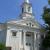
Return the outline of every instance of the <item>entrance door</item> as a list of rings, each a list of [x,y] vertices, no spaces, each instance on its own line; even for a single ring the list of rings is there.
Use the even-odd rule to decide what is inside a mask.
[[[7,50],[11,50],[11,47],[7,47]]]

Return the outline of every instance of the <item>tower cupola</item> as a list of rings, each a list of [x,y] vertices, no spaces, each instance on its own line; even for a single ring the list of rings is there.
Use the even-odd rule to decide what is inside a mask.
[[[28,1],[30,0],[24,0],[24,3],[22,5],[22,19],[23,17],[25,18],[28,17],[26,18],[32,17],[32,6],[30,2]]]

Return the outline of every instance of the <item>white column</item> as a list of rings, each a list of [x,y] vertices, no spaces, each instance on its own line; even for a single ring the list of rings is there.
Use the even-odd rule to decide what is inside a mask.
[[[25,50],[26,40],[26,32],[24,32],[24,39],[23,46],[24,50]]]
[[[36,41],[36,32],[34,32],[34,50],[37,50]]]
[[[21,29],[18,33],[19,41],[19,50],[21,50],[22,46],[21,45],[21,38],[22,32]]]

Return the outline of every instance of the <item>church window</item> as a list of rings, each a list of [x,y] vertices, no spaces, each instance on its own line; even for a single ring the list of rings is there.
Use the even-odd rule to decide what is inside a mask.
[[[25,44],[28,45],[28,43]]]
[[[30,37],[31,35],[30,34],[26,34],[26,36]]]
[[[24,9],[23,7],[22,10],[22,14],[24,10]]]
[[[26,23],[28,24],[26,25],[31,27],[32,26],[31,23]]]
[[[16,31],[12,31],[12,36],[16,36],[17,32]]]
[[[40,47],[40,44],[39,45]]]
[[[33,24],[32,26],[34,26]]]
[[[42,34],[41,38],[44,39],[44,36]]]
[[[27,23],[27,25],[28,25],[28,24]]]
[[[30,11],[30,7],[28,7],[28,13]]]
[[[31,43],[26,43],[26,45],[31,46]]]

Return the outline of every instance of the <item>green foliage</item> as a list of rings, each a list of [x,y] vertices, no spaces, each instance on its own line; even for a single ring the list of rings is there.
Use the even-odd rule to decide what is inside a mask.
[[[48,34],[44,40],[43,43],[43,47],[48,48],[46,47],[50,47],[50,32],[48,32]]]
[[[44,12],[42,16],[46,24],[48,24],[49,27],[46,27],[46,30],[49,30],[47,33],[47,34],[44,40],[43,41],[42,45],[44,45],[42,46],[46,48],[50,47],[50,12],[50,8],[44,7]],[[50,0],[48,0],[49,5],[50,4]]]
[[[42,16],[45,21],[45,24],[46,22],[49,26],[50,24],[50,8],[46,8],[45,6],[44,11],[44,12]]]
[[[50,0],[48,0],[48,4],[50,4]]]
[[[0,50],[6,50],[5,44],[1,43],[0,44]]]

